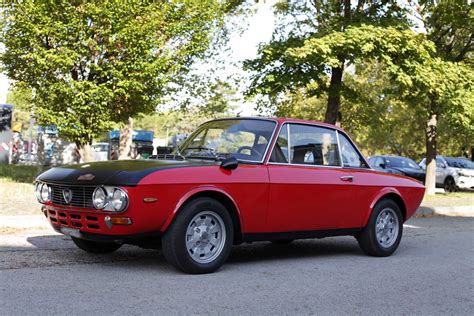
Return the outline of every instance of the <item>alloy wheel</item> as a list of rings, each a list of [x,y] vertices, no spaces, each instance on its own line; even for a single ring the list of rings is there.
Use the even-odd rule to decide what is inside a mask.
[[[185,242],[188,253],[193,260],[198,263],[203,264],[211,262],[219,256],[224,247],[226,239],[226,231],[223,219],[217,213],[210,211],[203,211],[198,214],[190,221],[186,231]]]
[[[390,208],[384,208],[379,214],[376,220],[376,235],[377,241],[382,248],[388,248],[392,246],[396,241],[398,237],[399,231],[399,223],[398,218],[394,210]]]

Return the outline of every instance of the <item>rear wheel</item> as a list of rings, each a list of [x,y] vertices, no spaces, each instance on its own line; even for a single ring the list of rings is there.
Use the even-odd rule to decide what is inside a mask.
[[[367,225],[357,238],[359,245],[364,252],[369,255],[383,257],[392,255],[398,247],[402,236],[403,228],[403,218],[399,207],[392,199],[383,199],[376,204]]]
[[[117,250],[122,246],[121,244],[106,242],[99,242],[91,241],[73,237],[71,237],[75,245],[82,250],[83,250],[90,253],[99,254],[111,253]]]
[[[214,272],[226,261],[230,253],[233,241],[233,226],[231,216],[224,206],[219,202],[210,198],[199,198],[189,202],[181,209],[172,223],[162,238],[163,252],[166,258],[173,266],[182,271],[187,273],[198,274]]]
[[[456,185],[454,179],[451,177],[447,177],[444,183],[444,190],[447,192],[455,192],[456,190]]]

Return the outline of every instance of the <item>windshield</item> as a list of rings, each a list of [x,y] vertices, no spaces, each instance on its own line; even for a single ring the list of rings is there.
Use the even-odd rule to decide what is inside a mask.
[[[219,120],[206,123],[200,126],[197,131],[192,134],[175,153],[183,156],[186,158],[217,159],[221,159],[233,156],[240,160],[256,162],[262,162],[277,122],[272,121],[255,119],[233,119],[231,120]]]
[[[474,169],[474,163],[466,159],[461,158],[457,158],[445,157],[446,163],[447,161],[448,166],[452,167],[457,168]]]
[[[389,167],[409,168],[417,169],[421,169],[421,167],[412,160],[408,158],[392,157],[387,157],[386,160]]]

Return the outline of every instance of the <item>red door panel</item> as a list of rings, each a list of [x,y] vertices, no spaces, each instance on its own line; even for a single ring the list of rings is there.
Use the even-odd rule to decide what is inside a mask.
[[[268,164],[270,183],[270,196],[268,212],[268,222],[270,230],[277,232],[347,228],[358,227],[361,215],[354,209],[354,194],[352,181],[342,181],[341,177],[347,177],[352,175],[346,170],[341,168],[309,167],[303,166]]]

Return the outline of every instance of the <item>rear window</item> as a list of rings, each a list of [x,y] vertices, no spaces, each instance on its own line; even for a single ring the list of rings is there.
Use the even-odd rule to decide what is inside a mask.
[[[446,163],[447,161],[448,166],[452,167],[457,168],[474,169],[474,163],[466,159],[461,158],[457,158],[445,157]]]

